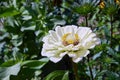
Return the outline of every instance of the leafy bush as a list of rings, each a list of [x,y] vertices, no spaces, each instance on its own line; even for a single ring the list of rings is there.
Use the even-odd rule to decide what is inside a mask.
[[[120,78],[120,21],[119,23],[120,17],[119,18],[120,10],[120,1],[118,0],[62,0],[1,0],[0,3],[0,80],[80,80],[78,79],[87,80],[119,80]],[[60,62],[56,63],[51,62],[48,58],[41,56],[41,52],[43,44],[42,40],[44,36],[48,34],[49,30],[53,30],[58,26],[66,26],[64,25],[69,25],[86,26],[91,28],[97,35],[100,39],[101,40],[101,44],[97,45],[95,48],[90,50],[90,54],[86,57],[85,57],[79,62],[77,64],[71,63],[71,59],[66,55]]]

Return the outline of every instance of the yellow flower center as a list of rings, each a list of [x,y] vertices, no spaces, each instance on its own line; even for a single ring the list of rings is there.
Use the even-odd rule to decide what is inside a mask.
[[[102,10],[105,6],[105,4],[102,0],[100,3],[100,8],[102,8]]]
[[[64,46],[71,45],[69,44],[77,45],[79,42],[79,38],[78,34],[67,33],[63,35],[62,38],[62,42]]]
[[[120,5],[120,1],[119,0],[115,0],[115,2],[119,5]]]

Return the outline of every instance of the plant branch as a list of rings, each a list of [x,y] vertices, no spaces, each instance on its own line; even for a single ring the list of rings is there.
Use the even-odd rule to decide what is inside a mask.
[[[78,69],[77,64],[72,61],[72,60],[71,58],[71,63],[72,65],[75,78],[75,80],[80,80],[79,77],[78,73]]]
[[[87,14],[85,17],[86,23],[86,27],[88,27],[88,23]]]
[[[112,20],[112,16],[111,14],[110,18],[111,30],[110,29],[111,33],[111,34],[110,38],[111,36],[110,45],[112,48],[112,44],[113,32],[113,27]]]
[[[87,61],[89,66],[90,76],[91,74],[91,80],[94,80],[92,70],[89,64],[90,60],[89,62],[90,58],[88,54],[87,59],[88,57]],[[88,26],[88,24],[87,15],[85,16],[86,22],[86,26]],[[91,28],[92,30],[92,27]]]
[[[92,70],[91,66],[89,64],[90,61],[89,54],[87,58],[89,58],[87,60],[90,73],[91,77],[91,80],[94,80]]]

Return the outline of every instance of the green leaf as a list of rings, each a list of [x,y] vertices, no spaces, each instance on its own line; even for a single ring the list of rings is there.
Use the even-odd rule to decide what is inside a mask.
[[[14,60],[10,60],[6,62],[4,62],[4,63],[0,65],[0,67],[9,67],[14,65],[18,62]]]
[[[107,47],[108,51],[106,52],[110,55],[113,55],[114,57],[115,53],[115,52],[111,47]]]
[[[69,80],[69,75],[68,77],[69,73],[68,70],[64,75],[62,79],[63,80]]]
[[[45,80],[69,80],[68,77],[68,70],[67,72],[63,70],[59,70],[55,71],[49,74],[45,77]]]
[[[50,20],[53,21],[56,27],[56,25],[65,25],[66,23],[66,21],[65,20],[61,20],[54,19]]]
[[[100,52],[96,54],[93,56],[93,60],[95,60],[101,56],[102,52],[101,50]]]
[[[117,6],[114,0],[106,0],[105,5],[107,6],[103,9],[103,13],[105,13],[111,16],[116,14],[119,8],[118,4]]]
[[[20,14],[20,12],[16,10],[12,7],[10,8],[8,8],[2,11],[0,15],[0,17],[7,17],[14,16]]]
[[[33,26],[27,27],[23,27],[22,26],[21,31],[30,30],[35,30],[35,26],[36,27],[34,24]]]
[[[78,6],[74,8],[75,12],[76,12],[84,16],[85,16],[89,13],[90,13],[95,10],[95,9],[93,5],[89,3],[86,3],[80,6]]]
[[[18,63],[14,65],[9,67],[0,67],[0,80],[5,80],[5,78],[9,79],[10,75],[17,75],[20,70],[20,63]]]
[[[48,58],[42,58],[44,59],[36,60],[32,60],[24,61],[22,64],[22,66],[27,67],[33,69],[40,69],[41,68],[49,61]]]
[[[108,28],[106,27],[108,26],[103,26],[104,31],[105,35],[106,36],[110,36],[110,32]]]
[[[24,15],[22,19],[24,20],[28,20],[32,19],[32,16],[26,15]]]

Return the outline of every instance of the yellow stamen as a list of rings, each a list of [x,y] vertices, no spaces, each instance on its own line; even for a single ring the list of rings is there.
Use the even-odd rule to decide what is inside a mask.
[[[76,45],[79,43],[79,38],[78,34],[76,34],[72,35],[71,33],[66,33],[68,34],[64,34],[62,37],[63,45],[67,46],[67,45],[71,44]]]
[[[75,42],[71,39],[67,40],[68,44],[73,44]]]
[[[105,6],[105,5],[104,1],[101,1],[99,6],[101,6],[99,7],[103,9]]]
[[[78,41],[79,37],[78,34],[75,34],[75,37]]]
[[[115,0],[116,4],[120,5],[120,1],[119,0]]]
[[[64,34],[62,37],[63,42],[65,39],[66,41],[67,36],[71,33],[66,33],[68,34]]]

